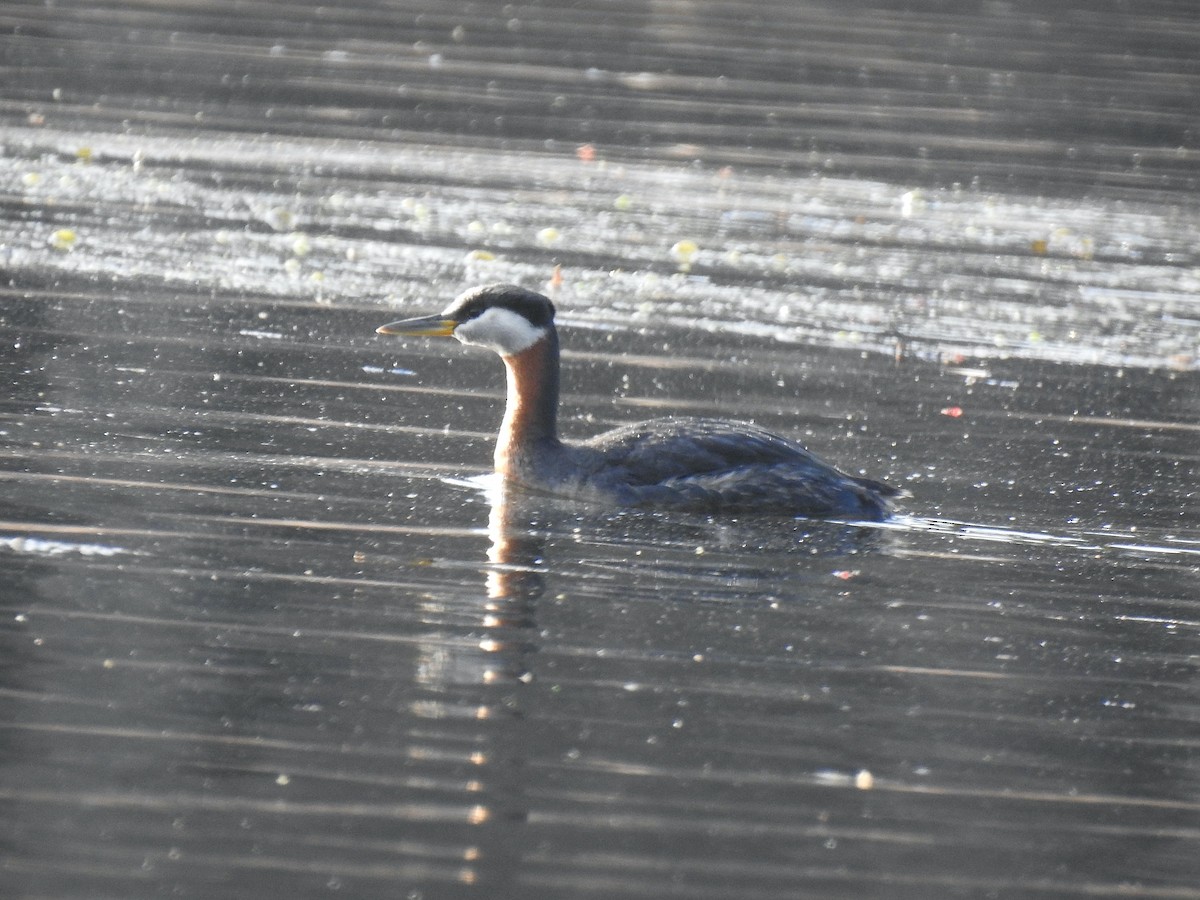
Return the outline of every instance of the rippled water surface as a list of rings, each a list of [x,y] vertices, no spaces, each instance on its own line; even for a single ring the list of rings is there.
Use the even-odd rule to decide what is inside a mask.
[[[17,898],[600,897],[693,898],[1200,897],[1200,508],[1196,495],[1200,408],[1196,16],[1185,2],[1095,11],[1093,5],[714,3],[284,5],[197,3],[6,5],[0,12],[0,847],[0,895]],[[668,412],[748,418],[911,492],[895,519],[877,526],[749,517],[725,520],[602,509],[506,492],[487,475],[504,390],[498,361],[455,344],[375,336],[383,321],[439,309],[466,285],[516,280],[554,296],[563,342],[563,429],[573,437]]]

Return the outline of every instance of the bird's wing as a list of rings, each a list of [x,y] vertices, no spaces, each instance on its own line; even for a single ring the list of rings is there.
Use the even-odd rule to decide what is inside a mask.
[[[747,465],[771,465],[784,463],[819,471],[832,468],[800,445],[750,424],[704,419],[665,418],[623,427],[603,434],[584,444],[598,453],[598,459],[604,467],[621,467],[633,482],[648,484],[686,476],[721,473]]]
[[[885,512],[886,499],[899,493],[889,486],[842,473],[800,445],[752,425],[705,419],[661,419],[624,427],[600,436],[585,444],[592,452],[592,470],[601,479],[626,491],[630,504],[734,510],[769,508],[792,510],[793,514],[813,516],[844,515],[878,518]]]

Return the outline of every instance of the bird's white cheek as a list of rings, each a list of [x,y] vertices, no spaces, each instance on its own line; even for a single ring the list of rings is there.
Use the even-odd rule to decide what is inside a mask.
[[[502,355],[513,355],[526,350],[545,335],[544,329],[534,326],[522,316],[509,310],[497,307],[486,310],[483,314],[458,326],[453,334],[463,344],[486,347]]]

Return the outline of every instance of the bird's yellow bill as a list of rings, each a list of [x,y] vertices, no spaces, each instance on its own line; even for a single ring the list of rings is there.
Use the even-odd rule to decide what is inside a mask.
[[[435,315],[402,320],[384,325],[376,329],[376,334],[385,335],[418,336],[451,336],[458,322],[454,320]]]

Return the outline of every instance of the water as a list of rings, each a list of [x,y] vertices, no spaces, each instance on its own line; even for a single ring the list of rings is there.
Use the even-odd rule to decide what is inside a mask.
[[[207,3],[169,9],[9,6],[5,14],[0,307],[0,642],[0,882],[7,897],[888,897],[1200,897],[1197,763],[1198,376],[1193,24],[1188,8],[1165,3],[1099,18],[1082,5],[1031,17],[1004,3],[955,14],[936,5],[833,13],[807,5],[658,4],[504,9],[348,6],[228,9]],[[554,293],[565,347],[563,429],[575,437],[664,412],[745,417],[802,440],[840,465],[908,488],[900,515],[882,526],[629,513],[506,494],[486,476],[503,393],[498,362],[452,344],[375,337],[379,323],[440,308],[463,286],[514,280]]]

